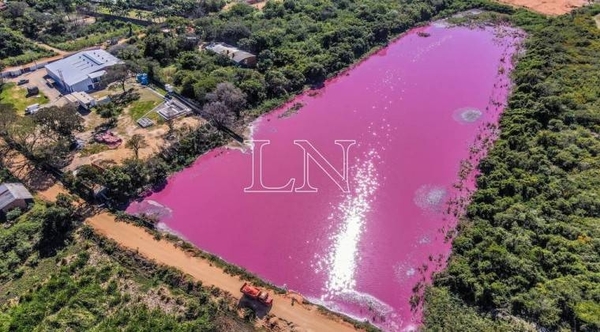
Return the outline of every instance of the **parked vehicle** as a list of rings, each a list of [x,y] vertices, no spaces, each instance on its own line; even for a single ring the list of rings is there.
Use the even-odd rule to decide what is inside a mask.
[[[33,114],[39,110],[39,104],[33,104],[26,107],[25,112],[26,115],[30,115]]]
[[[36,86],[28,86],[27,89],[27,96],[33,96],[39,94],[39,88]]]
[[[269,293],[256,287],[252,286],[247,283],[244,283],[242,287],[240,289],[241,292],[247,296],[253,299],[255,299],[264,304],[268,306],[272,306],[273,300],[273,299],[269,294]]]
[[[29,79],[22,79],[18,81],[17,84],[17,85],[21,85],[29,83]]]

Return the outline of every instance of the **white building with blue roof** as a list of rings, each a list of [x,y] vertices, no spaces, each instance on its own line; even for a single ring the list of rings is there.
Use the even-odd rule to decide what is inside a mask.
[[[107,72],[104,69],[123,62],[101,48],[96,50],[83,51],[58,61],[49,64],[45,66],[49,76],[65,90],[68,92],[83,92],[96,89],[102,76]]]

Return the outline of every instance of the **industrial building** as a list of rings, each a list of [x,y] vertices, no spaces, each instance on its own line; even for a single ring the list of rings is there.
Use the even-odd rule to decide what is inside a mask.
[[[67,92],[83,92],[93,90],[98,88],[102,76],[106,73],[106,69],[123,62],[101,48],[96,50],[92,50],[80,52],[61,60],[46,65],[47,72],[50,77]]]

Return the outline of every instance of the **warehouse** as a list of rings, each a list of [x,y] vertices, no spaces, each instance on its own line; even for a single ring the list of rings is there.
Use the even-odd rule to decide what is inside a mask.
[[[93,90],[98,88],[102,76],[106,73],[106,69],[122,61],[103,50],[99,49],[80,52],[61,60],[46,65],[47,72],[50,77],[67,92],[83,92]]]

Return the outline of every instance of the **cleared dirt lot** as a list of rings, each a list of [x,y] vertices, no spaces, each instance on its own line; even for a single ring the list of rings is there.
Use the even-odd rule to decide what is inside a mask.
[[[162,103],[161,95],[131,82],[126,87],[135,89],[141,96],[139,100],[133,102],[124,109],[123,113],[118,116],[117,127],[109,129],[123,140],[122,144],[113,150],[101,143],[95,143],[93,136],[95,129],[107,121],[94,111],[83,115],[85,122],[86,131],[75,136],[85,142],[85,147],[75,155],[73,161],[66,169],[73,170],[82,165],[94,163],[101,164],[105,162],[112,163],[121,163],[124,159],[133,157],[134,153],[125,146],[127,142],[134,134],[141,134],[148,145],[139,151],[139,156],[144,159],[159,152],[162,146],[168,143],[166,136],[169,130],[168,126],[159,115],[153,112],[149,115],[149,111],[154,109],[155,105]],[[174,119],[174,130],[184,127],[197,128],[205,121],[197,116],[190,116]],[[154,120],[156,124],[147,128],[141,128],[135,121],[144,115]],[[120,87],[116,89],[111,87],[111,89],[99,91],[92,94],[95,98],[121,92]]]
[[[549,15],[561,15],[569,12],[578,7],[580,7],[588,3],[586,0],[499,0],[499,2],[511,5],[517,7],[522,7],[530,9],[537,12]]]

